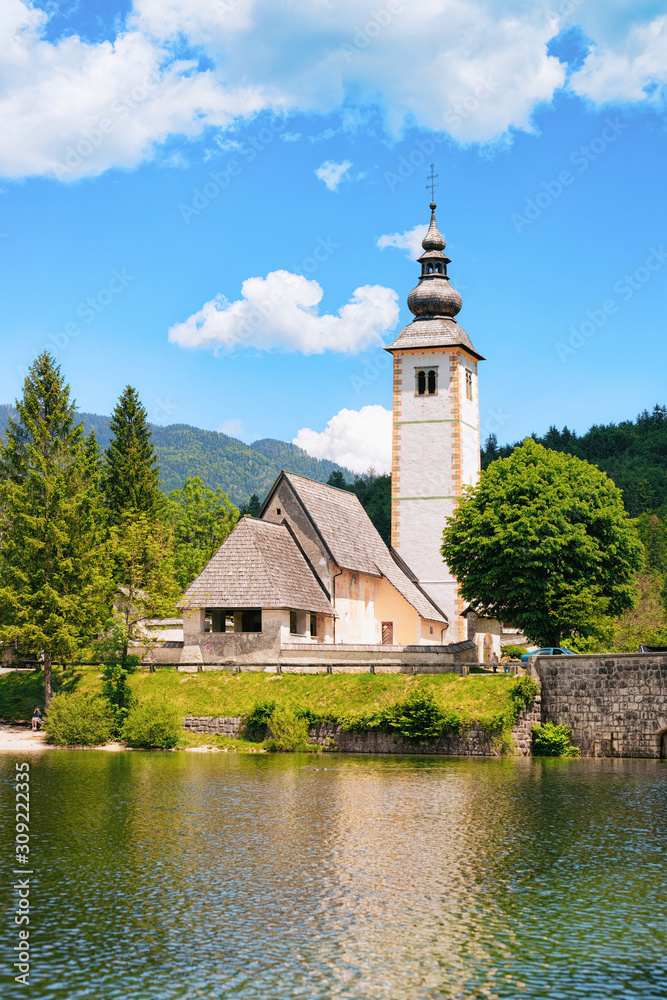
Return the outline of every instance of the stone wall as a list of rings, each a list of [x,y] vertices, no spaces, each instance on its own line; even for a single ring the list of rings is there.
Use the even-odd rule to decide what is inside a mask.
[[[532,662],[532,672],[542,685],[542,721],[568,725],[572,731],[572,743],[579,747],[583,756],[608,757],[641,757],[658,758],[667,753],[667,654],[614,654],[610,655],[584,655],[573,657],[538,657]]]
[[[366,731],[346,731],[339,725],[332,723],[322,723],[309,728],[309,742],[341,753],[451,755],[480,756],[497,756],[499,751],[496,741],[477,723],[463,733],[451,733],[435,740],[427,741],[410,740],[397,735],[376,730]],[[197,717],[189,716],[184,719],[183,726],[188,731],[212,735],[225,735],[236,739],[240,734],[243,720],[238,717]],[[517,752],[524,756],[530,754],[532,725],[540,722],[540,695],[534,703],[522,712],[513,730],[513,736]]]
[[[188,731],[202,734],[215,735],[224,735],[234,738],[238,738],[240,734],[242,723],[242,717],[202,717],[186,716],[183,721],[183,728]]]

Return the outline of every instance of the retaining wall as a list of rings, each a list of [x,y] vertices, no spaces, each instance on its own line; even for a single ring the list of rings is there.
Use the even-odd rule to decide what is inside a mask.
[[[532,662],[532,674],[542,685],[542,721],[568,725],[572,731],[572,743],[579,747],[583,756],[600,757],[639,757],[658,758],[667,754],[667,654],[642,654],[584,655],[573,657],[537,657]]]
[[[366,731],[345,731],[341,726],[331,723],[322,723],[309,728],[309,741],[330,750],[345,753],[490,756],[498,756],[499,750],[493,738],[477,723],[464,733],[452,733],[430,741],[422,741],[407,739],[397,735],[376,730]],[[242,728],[242,719],[238,717],[199,717],[187,716],[182,724],[186,730],[203,734],[226,735],[235,738],[239,736]],[[513,736],[517,752],[524,756],[530,754],[532,725],[540,722],[540,696],[538,695],[533,704],[522,712],[513,730]]]

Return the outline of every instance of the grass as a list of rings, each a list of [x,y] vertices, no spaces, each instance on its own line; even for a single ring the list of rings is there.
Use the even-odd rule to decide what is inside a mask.
[[[204,672],[195,674],[180,673],[173,669],[163,669],[153,673],[138,671],[131,678],[131,689],[139,701],[163,697],[184,716],[248,716],[257,704],[269,701],[300,714],[306,711],[311,719],[344,724],[356,718],[369,716],[402,700],[415,686],[431,690],[438,705],[445,711],[455,711],[464,728],[475,721],[492,733],[507,728],[517,713],[512,693],[517,682],[513,676],[503,674],[475,675],[462,678],[454,674],[428,675],[278,675],[259,673]],[[43,703],[43,674],[14,674],[0,676],[0,716],[6,720],[29,719],[35,706]],[[88,693],[101,693],[101,673],[97,667],[75,667],[68,670],[54,669],[54,690],[75,690]],[[220,737],[207,737],[209,744]]]

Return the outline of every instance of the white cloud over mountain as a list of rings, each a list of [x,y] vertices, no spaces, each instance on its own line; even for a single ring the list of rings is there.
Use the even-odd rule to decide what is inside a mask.
[[[318,432],[308,428],[302,428],[292,442],[314,457],[334,461],[359,474],[366,472],[370,467],[374,467],[377,473],[389,473],[391,469],[391,449],[392,413],[379,405],[369,405],[358,410],[342,409],[330,419],[323,431]]]
[[[277,5],[273,0],[137,0],[113,41],[88,42],[74,33],[46,40],[47,14],[24,0],[5,0],[0,9],[0,173],[8,177],[51,175],[65,181],[98,174],[114,166],[131,167],[154,156],[156,147],[174,134],[194,138],[211,126],[220,128],[261,111],[331,113],[348,104],[361,109],[375,104],[382,110],[388,132],[397,135],[406,122],[446,133],[462,143],[494,141],[516,128],[530,130],[533,111],[565,86],[591,102],[659,102],[667,77],[667,15],[641,3],[611,5],[605,0],[567,1],[568,18],[553,14],[553,0],[427,0],[417,5],[398,0],[338,0],[334,3],[299,0]],[[566,83],[566,66],[547,52],[548,42],[566,25],[580,25],[592,48],[582,67]]]
[[[342,306],[336,315],[317,313],[324,292],[318,282],[283,270],[270,272],[266,277],[252,277],[243,282],[241,299],[231,303],[221,295],[213,299],[185,321],[172,327],[169,332],[169,340],[183,347],[235,348],[244,347],[266,350],[298,351],[307,355],[331,351],[345,353],[355,353],[382,342],[383,336],[395,326],[399,316],[398,297],[394,290],[378,285],[365,285],[356,289],[349,302]]]

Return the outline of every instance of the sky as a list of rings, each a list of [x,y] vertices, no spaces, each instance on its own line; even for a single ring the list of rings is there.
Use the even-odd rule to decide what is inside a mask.
[[[43,0],[4,0],[0,13],[0,403],[19,397],[29,364],[45,347],[54,353],[81,411],[109,414],[127,383],[136,387],[153,423],[187,423],[251,441],[267,437],[296,442],[317,457],[330,458],[355,470],[389,471],[392,359],[383,349],[412,318],[405,302],[420,273],[415,260],[429,221],[427,178],[435,163],[438,225],[446,238],[451,283],[464,297],[458,320],[486,361],[480,366],[481,433],[507,443],[555,425],[583,432],[593,424],[633,419],[642,409],[665,403],[667,248],[666,154],[667,2],[632,0],[375,0]]]

